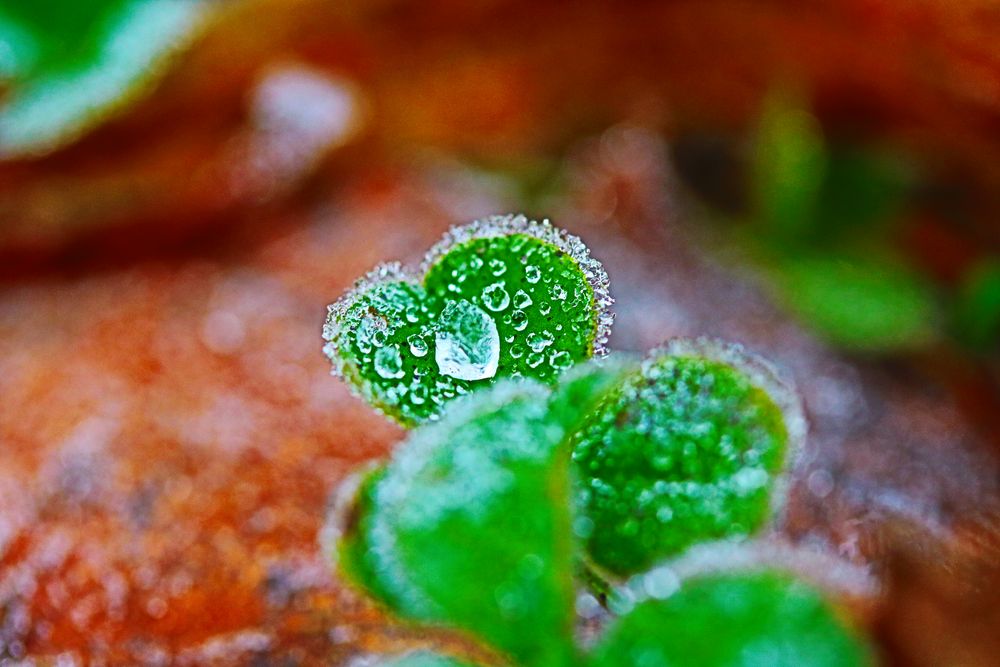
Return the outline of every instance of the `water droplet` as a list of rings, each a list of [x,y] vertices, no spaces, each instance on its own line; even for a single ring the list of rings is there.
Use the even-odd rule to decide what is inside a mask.
[[[526,308],[532,304],[532,300],[528,294],[523,290],[518,290],[515,294],[513,300],[514,307],[521,309]]]
[[[407,338],[410,351],[415,357],[424,357],[428,351],[428,347],[427,343],[420,334],[413,334]]]
[[[555,351],[550,355],[549,360],[550,365],[557,370],[563,370],[570,367],[572,364],[572,358],[569,352],[564,350],[562,351]]]
[[[511,358],[518,359],[522,357],[525,351],[523,346],[519,344],[514,344],[509,351]]]
[[[415,384],[411,386],[409,395],[410,397],[410,401],[415,405],[421,405],[426,402],[428,395],[428,391],[427,387],[419,384]]]
[[[510,297],[508,293],[504,288],[504,284],[499,282],[491,285],[485,288],[482,294],[482,299],[485,306],[495,312],[502,311],[507,308],[510,303]]]
[[[501,276],[506,272],[507,268],[506,264],[503,260],[498,258],[494,258],[489,261],[489,268],[493,276]]]
[[[447,304],[438,321],[435,342],[435,360],[441,373],[461,380],[479,380],[491,378],[496,374],[500,350],[500,341],[495,321],[484,311],[468,301],[455,301]]]
[[[374,367],[379,376],[388,379],[394,379],[402,377],[404,375],[402,359],[398,347],[394,345],[382,347],[377,350],[374,356]]]
[[[544,355],[540,352],[533,352],[526,357],[526,362],[529,367],[535,368],[541,364],[544,360]]]
[[[527,343],[534,352],[540,352],[553,343],[553,337],[546,331],[541,332],[532,332],[527,338]]]
[[[534,284],[538,282],[541,278],[541,272],[538,267],[533,265],[525,266],[525,277],[528,283]]]
[[[522,310],[515,310],[511,315],[511,324],[516,331],[523,331],[526,327],[528,323],[528,317]]]
[[[547,302],[541,302],[539,305],[539,311],[543,316],[548,315],[551,311],[551,305]]]
[[[561,301],[566,299],[567,293],[566,289],[560,284],[555,284],[552,289],[552,294],[554,298]]]

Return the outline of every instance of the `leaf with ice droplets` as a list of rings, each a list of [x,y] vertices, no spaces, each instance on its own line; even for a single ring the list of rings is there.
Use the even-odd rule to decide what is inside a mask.
[[[745,665],[766,665],[770,667],[859,667],[873,664],[869,649],[842,621],[818,590],[783,573],[766,571],[716,574],[688,579],[670,596],[641,603],[612,625],[588,662],[588,667],[675,667],[689,665],[703,667],[735,667]]]
[[[577,476],[576,503],[581,516],[579,536],[585,540],[589,556],[597,566],[619,575],[634,573],[699,541],[748,535],[760,529],[780,506],[783,494],[783,476],[790,455],[804,436],[805,424],[796,394],[776,377],[769,365],[735,347],[714,342],[678,340],[651,354],[640,370],[626,380],[587,421],[574,438],[573,455]]]
[[[604,353],[612,319],[606,273],[579,239],[549,225],[517,216],[497,216],[452,229],[426,256],[419,279],[395,263],[380,267],[358,282],[355,288],[331,306],[324,329],[325,351],[336,373],[345,378],[356,392],[399,423],[411,426],[436,418],[450,399],[505,377],[528,377],[550,383],[575,363]]]

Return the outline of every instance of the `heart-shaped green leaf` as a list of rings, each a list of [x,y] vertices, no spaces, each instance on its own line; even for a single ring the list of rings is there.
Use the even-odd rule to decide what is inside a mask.
[[[552,394],[545,386],[531,380],[504,383],[453,403],[439,421],[414,430],[386,466],[367,475],[347,516],[339,550],[342,571],[391,610],[411,620],[445,624],[468,630],[526,664],[559,665],[572,658],[574,543],[571,522],[568,439],[587,413],[622,380],[623,365],[595,362],[570,371]]]
[[[161,72],[165,56],[182,44],[204,13],[204,6],[197,0],[5,0],[0,7],[0,82],[9,81],[10,91],[0,108],[0,157],[23,155],[45,151],[91,127],[123,99]]]
[[[782,573],[770,571],[710,575],[689,579],[668,599],[644,601],[615,623],[594,652],[588,667],[857,667],[873,664],[868,649],[841,621],[817,590]]]
[[[675,341],[654,352],[638,371],[623,382],[576,436],[572,450],[578,479],[576,499],[589,555],[596,565],[618,575],[634,573],[697,542],[752,533],[765,523],[782,500],[782,473],[791,454],[804,436],[805,424],[796,394],[776,377],[769,365],[735,347],[709,341]]]
[[[397,264],[383,265],[360,280],[353,290],[330,306],[323,334],[327,343],[324,349],[336,373],[344,377],[358,394],[401,424],[412,426],[437,417],[449,399],[504,377],[527,377],[550,383],[574,363],[604,353],[612,318],[606,273],[580,240],[545,223],[532,222],[521,216],[498,216],[453,229],[427,254],[419,280]]]

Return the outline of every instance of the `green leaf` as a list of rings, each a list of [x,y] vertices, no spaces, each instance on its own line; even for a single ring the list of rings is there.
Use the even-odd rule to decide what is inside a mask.
[[[176,50],[197,25],[205,7],[195,0],[56,0],[45,2],[31,0],[7,0],[0,8],[0,79],[9,79],[10,89],[0,109],[0,158],[45,152],[93,127],[125,99],[134,97],[163,71],[167,55]]]
[[[578,481],[576,502],[589,556],[595,564],[617,575],[634,573],[699,541],[751,534],[762,527],[782,501],[782,476],[791,451],[804,436],[804,422],[795,393],[776,378],[770,366],[735,347],[707,341],[677,341],[653,353],[639,371],[629,376],[590,417],[574,438],[573,455]]]
[[[594,652],[588,667],[742,667],[755,666],[780,667],[853,667],[873,664],[869,650],[841,621],[817,590],[782,573],[766,572],[720,574],[688,580],[671,598],[644,602],[616,622]]]
[[[471,663],[425,651],[417,651],[398,656],[388,657],[381,660],[377,663],[378,667],[476,667]]]
[[[955,318],[959,338],[970,347],[977,350],[986,350],[995,345],[1000,339],[1000,263],[995,258],[976,264],[963,278],[957,300]]]
[[[382,588],[396,613],[413,620],[442,623],[471,631],[519,659],[538,664],[558,663],[556,658],[567,653],[572,623],[572,547],[570,539],[567,471],[560,458],[563,430],[548,421],[544,388],[531,382],[517,386],[504,385],[454,407],[441,422],[415,431],[399,450],[373,493],[369,543]]]
[[[551,383],[572,364],[603,353],[611,322],[606,274],[580,240],[543,223],[530,222],[522,216],[496,217],[452,229],[426,257],[419,282],[396,264],[381,266],[360,281],[354,289],[331,306],[324,330],[325,350],[335,369],[364,399],[405,426],[412,426],[437,417],[450,399],[505,377],[528,377]]]
[[[794,243],[810,233],[815,223],[816,204],[823,184],[826,167],[826,156],[819,124],[814,117],[790,104],[788,100],[781,97],[773,97],[767,104],[762,115],[757,137],[754,174],[759,221],[765,233],[776,243]]]
[[[524,663],[534,665],[572,664],[574,545],[571,526],[568,436],[588,412],[619,382],[626,367],[618,363],[592,363],[572,370],[554,392],[534,381],[506,382],[453,403],[441,420],[414,430],[383,471],[371,474],[361,488],[350,529],[340,549],[342,570],[396,614],[415,621],[442,624],[467,630]]]
[[[795,255],[780,261],[773,267],[780,297],[791,311],[833,344],[849,349],[863,351],[881,351],[920,347],[934,339],[937,306],[933,293],[918,275],[890,257],[854,253],[836,254]]]

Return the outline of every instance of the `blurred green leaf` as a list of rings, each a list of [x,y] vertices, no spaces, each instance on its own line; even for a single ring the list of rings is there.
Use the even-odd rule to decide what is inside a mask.
[[[836,254],[793,255],[775,260],[773,278],[781,298],[790,310],[833,344],[860,351],[885,351],[924,345],[934,338],[937,306],[933,292],[921,277],[891,257],[862,254]]]
[[[851,667],[874,664],[868,649],[837,617],[818,591],[777,572],[714,575],[690,580],[669,598],[644,602],[616,622],[594,652],[588,667]]]
[[[959,338],[973,349],[985,350],[995,345],[1000,337],[1000,261],[992,259],[980,263],[973,267],[964,277],[957,296],[955,321]]]
[[[758,211],[757,223],[762,233],[770,237],[773,243],[782,244],[797,241],[810,232],[817,222],[814,215],[826,168],[826,158],[821,131],[815,118],[808,113],[794,106],[784,96],[774,96],[766,104],[760,120],[756,142],[753,175]]]
[[[826,244],[832,241],[851,243],[859,237],[870,240],[889,228],[903,203],[904,196],[913,179],[905,164],[891,155],[876,151],[851,148],[841,148],[830,150],[824,179],[814,210],[816,232],[812,240],[814,244]]]
[[[0,7],[0,78],[8,79],[9,90],[0,109],[0,158],[45,152],[89,129],[128,98],[133,98],[164,69],[165,56],[182,44],[202,15],[203,5],[197,0],[55,0],[48,2],[33,0],[6,0]]]
[[[439,421],[414,430],[384,471],[371,474],[361,486],[355,519],[340,550],[343,571],[395,613],[415,621],[441,623],[468,630],[528,665],[572,665],[574,543],[570,523],[570,508],[568,436],[599,400],[619,382],[625,367],[618,363],[594,363],[572,369],[554,392],[532,381],[504,382],[453,403]]]
[[[400,449],[373,491],[368,544],[378,583],[393,610],[411,620],[444,623],[471,631],[520,660],[534,664],[559,664],[571,652],[572,602],[572,547],[569,537],[568,471],[559,454],[564,431],[547,420],[546,390],[536,384],[503,385],[455,405],[440,422],[416,430]]]

